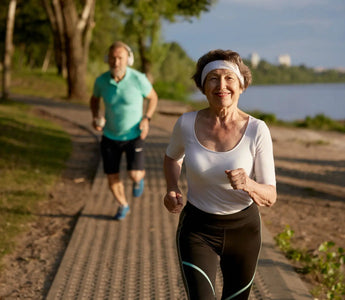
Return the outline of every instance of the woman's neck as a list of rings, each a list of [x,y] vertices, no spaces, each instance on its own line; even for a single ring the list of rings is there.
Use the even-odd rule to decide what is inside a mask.
[[[231,121],[235,121],[239,119],[240,117],[240,110],[236,107],[225,107],[218,109],[210,107],[209,108],[205,110],[206,116],[213,119],[218,121],[222,123],[225,122]]]

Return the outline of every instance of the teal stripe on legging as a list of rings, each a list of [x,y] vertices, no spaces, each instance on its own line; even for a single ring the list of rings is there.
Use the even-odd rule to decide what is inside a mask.
[[[251,280],[248,285],[240,290],[234,294],[226,298],[225,300],[230,300],[232,299],[250,287],[252,284],[253,283],[256,272],[257,271],[255,271],[253,276]],[[261,219],[261,215],[259,215],[260,219],[260,236],[262,236]],[[260,251],[258,252],[261,252],[261,247],[260,245]]]
[[[252,279],[247,286],[246,286],[237,292],[230,296],[225,299],[225,300],[229,300],[232,299],[237,296],[250,287],[253,282],[255,275],[255,273]]]
[[[182,264],[185,265],[186,265],[193,268],[198,271],[206,278],[210,285],[213,292],[214,296],[216,296],[212,283],[205,272],[203,270],[196,266],[190,263],[183,261]]]

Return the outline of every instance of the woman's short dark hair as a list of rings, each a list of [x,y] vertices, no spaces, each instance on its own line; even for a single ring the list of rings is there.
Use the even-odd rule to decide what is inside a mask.
[[[238,65],[240,71],[244,78],[244,86],[242,87],[244,90],[251,84],[252,80],[252,76],[249,67],[245,65],[242,59],[238,53],[230,50],[226,50],[216,49],[217,50],[212,50],[207,53],[201,57],[199,59],[196,66],[196,71],[192,78],[197,86],[202,92],[204,91],[203,87],[203,83],[201,81],[201,75],[204,68],[209,62],[217,60],[222,60],[229,61]]]

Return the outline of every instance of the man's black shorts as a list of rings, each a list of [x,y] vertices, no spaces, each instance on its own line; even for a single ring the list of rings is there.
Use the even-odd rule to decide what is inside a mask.
[[[135,139],[126,141],[118,141],[110,139],[102,135],[102,139],[100,144],[103,161],[103,166],[105,174],[114,174],[119,173],[122,154],[124,151],[126,154],[127,166],[127,170],[144,170],[144,149],[145,141],[139,137]]]

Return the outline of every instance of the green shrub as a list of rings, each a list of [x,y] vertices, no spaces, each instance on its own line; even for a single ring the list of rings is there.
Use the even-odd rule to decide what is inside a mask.
[[[298,127],[315,129],[328,130],[333,130],[338,131],[345,132],[345,126],[341,123],[337,121],[335,121],[328,117],[323,114],[319,114],[313,117],[308,116],[302,121],[297,121],[293,123]]]
[[[249,113],[254,117],[264,121],[268,124],[274,124],[278,123],[277,117],[272,113],[266,113],[256,110]]]
[[[306,274],[311,274],[318,283],[318,285],[311,291],[314,296],[325,296],[326,299],[339,300],[344,299],[345,293],[345,250],[340,247],[334,250],[335,243],[330,241],[324,242],[319,246],[318,250],[313,253],[303,250],[294,248],[292,245],[291,240],[295,232],[287,225],[284,231],[276,236],[274,238],[277,244],[285,254],[287,258],[299,262],[301,266],[299,271]]]
[[[185,85],[184,85],[180,83],[170,82],[158,81],[154,83],[154,88],[157,93],[161,99],[177,100],[186,101],[188,97],[188,92],[186,89]]]

